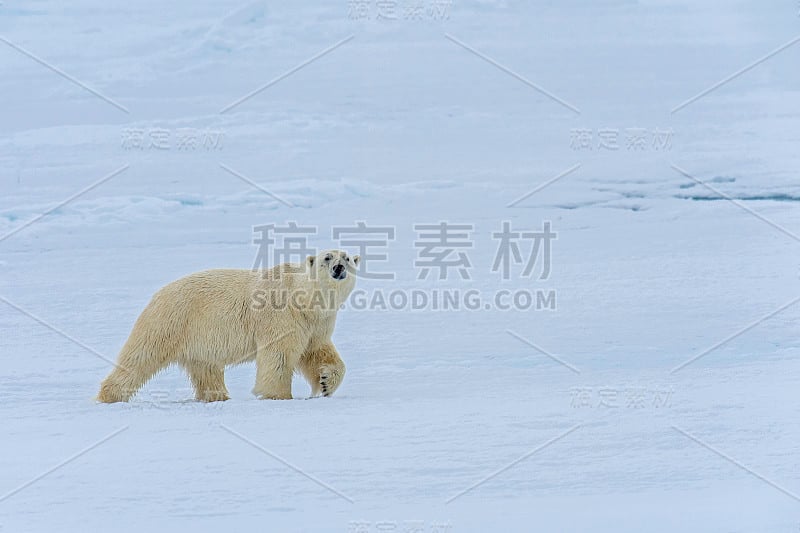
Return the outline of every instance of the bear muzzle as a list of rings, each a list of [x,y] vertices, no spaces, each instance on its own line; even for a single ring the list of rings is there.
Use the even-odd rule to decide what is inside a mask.
[[[331,269],[331,274],[334,279],[341,280],[346,278],[347,274],[346,269],[344,265],[338,264]]]

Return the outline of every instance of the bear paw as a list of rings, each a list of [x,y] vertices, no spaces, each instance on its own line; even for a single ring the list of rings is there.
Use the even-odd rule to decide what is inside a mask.
[[[337,388],[341,380],[341,374],[336,367],[325,365],[320,368],[320,377],[319,382],[321,394],[322,396],[327,397],[331,395]]]
[[[227,391],[210,391],[202,391],[196,393],[196,399],[201,402],[205,402],[209,403],[229,400],[230,398]]]

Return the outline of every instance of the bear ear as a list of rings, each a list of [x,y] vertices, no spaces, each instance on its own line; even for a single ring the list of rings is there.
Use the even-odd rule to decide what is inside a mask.
[[[314,266],[315,260],[316,259],[315,256],[308,256],[306,260],[306,262],[307,266],[312,267]]]
[[[361,255],[355,255],[353,258],[354,265],[357,266],[359,265],[361,257],[359,256]]]

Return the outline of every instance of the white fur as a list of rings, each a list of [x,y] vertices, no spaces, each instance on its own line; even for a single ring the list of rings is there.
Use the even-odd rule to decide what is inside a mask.
[[[169,284],[156,293],[136,322],[129,338],[119,354],[117,366],[103,382],[97,399],[102,402],[127,401],[157,372],[172,364],[184,366],[201,401],[216,401],[229,399],[224,380],[224,367],[256,360],[257,372],[254,393],[261,398],[288,399],[292,397],[291,384],[294,371],[300,371],[311,384],[313,394],[331,395],[340,385],[345,373],[345,366],[331,340],[338,310],[353,289],[359,256],[349,257],[344,251],[330,250],[307,258],[304,264],[281,264],[263,272],[244,270],[211,270],[193,274]],[[346,277],[340,280],[333,277],[337,264],[346,267]]]

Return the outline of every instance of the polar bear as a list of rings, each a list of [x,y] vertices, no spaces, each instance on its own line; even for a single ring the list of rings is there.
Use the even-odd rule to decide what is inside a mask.
[[[239,270],[211,270],[193,274],[169,284],[157,292],[135,323],[131,334],[120,353],[116,367],[102,383],[96,400],[107,403],[128,401],[152,376],[169,365],[177,364],[185,368],[194,387],[197,400],[209,402],[230,399],[224,381],[224,367],[256,360],[257,372],[253,393],[262,399],[291,399],[292,376],[295,371],[301,372],[311,385],[313,395],[331,396],[340,385],[345,373],[345,366],[331,340],[338,311],[354,288],[356,271],[360,258],[339,250],[329,250],[307,258],[304,263],[285,263],[263,271]]]

